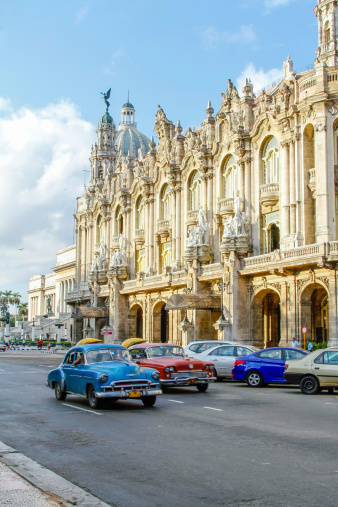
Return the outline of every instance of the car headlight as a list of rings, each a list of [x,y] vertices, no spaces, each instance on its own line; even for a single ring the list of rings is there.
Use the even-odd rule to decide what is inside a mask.
[[[160,378],[160,373],[157,371],[153,371],[152,374],[152,378],[155,380],[159,380]]]
[[[170,367],[170,371],[172,372],[175,371],[175,367],[171,366],[173,367]]]
[[[102,374],[99,379],[100,384],[101,383],[104,383],[108,381],[108,375],[106,374]]]

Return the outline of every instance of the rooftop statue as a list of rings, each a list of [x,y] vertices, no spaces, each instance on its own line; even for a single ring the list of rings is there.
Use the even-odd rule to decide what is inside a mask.
[[[106,93],[100,92],[103,96],[104,102],[105,100],[106,108],[106,112],[108,112],[108,108],[110,107],[110,103],[108,101],[109,97],[110,99],[111,87]]]

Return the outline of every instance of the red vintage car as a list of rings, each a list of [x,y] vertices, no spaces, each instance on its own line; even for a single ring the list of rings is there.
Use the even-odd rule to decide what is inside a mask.
[[[217,379],[213,375],[213,363],[185,356],[184,351],[182,347],[174,344],[147,343],[143,343],[132,346],[128,349],[134,361],[142,366],[151,367],[159,371],[160,375],[160,384],[163,391],[166,387],[189,386],[196,386],[199,392],[205,392],[208,388],[209,383]]]

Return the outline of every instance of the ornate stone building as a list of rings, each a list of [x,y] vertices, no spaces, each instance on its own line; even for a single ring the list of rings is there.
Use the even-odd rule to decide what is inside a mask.
[[[78,337],[82,337],[84,327],[90,325],[97,337],[108,319],[115,332],[114,340],[120,342],[129,337],[141,336],[150,341],[170,341],[184,344],[191,339],[222,337],[262,346],[291,343],[292,337],[302,338],[302,327],[307,326],[307,338],[338,345],[337,319],[338,205],[338,6],[334,0],[321,0],[315,9],[318,22],[319,43],[313,69],[297,74],[289,57],[284,64],[284,76],[277,85],[255,96],[252,84],[248,79],[240,95],[230,80],[217,114],[209,103],[202,126],[184,132],[179,120],[175,126],[159,105],[154,126],[158,143],[143,136],[136,129],[134,108],[129,102],[123,106],[121,122],[118,130],[107,109],[98,126],[96,144],[92,147],[90,187],[77,202],[76,287],[67,296],[67,303],[73,305]]]

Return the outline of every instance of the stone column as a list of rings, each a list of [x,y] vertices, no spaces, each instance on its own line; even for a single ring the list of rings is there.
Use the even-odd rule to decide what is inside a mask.
[[[91,223],[88,227],[88,250],[87,248],[88,254],[88,258],[87,256],[88,262],[88,271],[90,270],[90,266],[93,260],[93,255],[94,257],[93,250],[93,226]]]
[[[244,158],[240,158],[242,159],[239,159],[238,173],[238,186],[239,194],[240,198],[244,200],[244,167],[245,165]]]
[[[202,183],[202,206],[205,211],[207,208],[207,182],[208,176],[207,174],[203,174],[201,177]]]
[[[154,268],[154,219],[155,221],[154,212],[154,207],[155,199],[150,197],[149,202],[149,223],[147,224],[149,228],[149,262],[148,266],[151,273],[152,274],[153,274]]]
[[[75,275],[76,277],[75,281],[77,285],[77,288],[79,288],[79,284],[81,280],[81,246],[80,248],[81,242],[81,227],[77,225],[76,230],[76,271]]]
[[[171,195],[171,209],[174,213],[171,213],[171,217],[172,239],[172,260],[173,262],[177,260],[176,244],[177,236],[177,207],[176,188],[172,186]]]
[[[329,277],[329,286],[328,290],[329,294],[329,320],[328,324],[329,330],[329,340],[328,345],[329,347],[338,346],[338,289],[337,270],[331,270]]]
[[[214,213],[213,206],[213,174],[211,171],[208,175],[208,193],[207,216],[209,228],[209,243],[212,248],[213,232],[213,211]]]
[[[281,236],[282,240],[289,237],[290,233],[290,181],[289,150],[290,141],[285,141],[281,143],[282,149],[282,170],[280,174],[280,200],[281,204],[280,209],[281,216],[280,217],[280,222]]]
[[[286,343],[290,342],[289,333],[290,332],[289,328],[290,324],[289,320],[288,301],[288,288],[286,282],[282,281],[280,285],[280,339],[279,346],[286,346]]]
[[[178,185],[175,190],[176,190],[176,208],[175,206],[176,214],[176,263],[181,263],[181,240],[182,236],[181,231],[181,189]]]
[[[251,201],[252,203],[251,194],[251,157],[246,155],[245,160],[245,212],[251,219]]]
[[[85,272],[86,254],[85,249],[86,245],[85,238],[85,228],[84,226],[80,226],[80,246],[81,252],[80,250],[81,268],[81,274],[80,278],[81,282],[85,281]]]
[[[296,233],[296,189],[295,166],[295,141],[293,138],[290,145],[290,183],[289,181],[290,187],[290,232],[293,237]]]
[[[326,120],[324,117],[321,123],[315,124],[315,156],[316,178],[316,207],[317,211],[316,215],[317,219],[316,234],[317,242],[325,242],[329,241],[329,231],[328,222],[329,218],[328,197],[328,181],[327,177],[328,173],[327,160],[327,145]]]
[[[150,236],[149,232],[150,208],[150,200],[146,198],[145,203],[145,225],[144,223],[145,229],[145,264],[146,268],[149,267],[149,244]]]
[[[301,223],[302,217],[301,190],[300,192],[301,184],[302,179],[303,181],[302,172],[302,165],[300,162],[301,159],[300,154],[300,150],[301,146],[299,140],[299,135],[297,132],[295,135],[295,188],[296,210],[296,238],[295,247],[301,246],[303,242],[302,241],[302,225]]]

